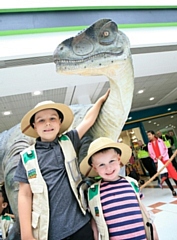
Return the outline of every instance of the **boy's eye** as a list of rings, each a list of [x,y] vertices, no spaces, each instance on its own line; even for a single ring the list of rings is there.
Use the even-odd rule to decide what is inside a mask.
[[[51,121],[56,120],[56,119],[57,118],[53,117],[52,116]]]
[[[111,160],[110,163],[112,163],[116,160]]]
[[[43,122],[45,120],[43,119],[39,119],[38,122]]]
[[[103,167],[104,165],[105,164],[100,164],[99,167]]]

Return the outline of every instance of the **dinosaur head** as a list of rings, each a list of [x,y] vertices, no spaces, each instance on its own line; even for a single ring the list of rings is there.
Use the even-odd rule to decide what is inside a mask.
[[[101,19],[86,29],[79,33],[74,37],[67,39],[58,45],[54,53],[54,61],[56,65],[56,71],[59,73],[69,74],[92,75],[103,75],[105,70],[108,66],[111,67],[111,65],[115,67],[115,64],[120,63],[126,60],[130,55],[129,41],[125,34],[119,31],[116,23],[109,19]]]

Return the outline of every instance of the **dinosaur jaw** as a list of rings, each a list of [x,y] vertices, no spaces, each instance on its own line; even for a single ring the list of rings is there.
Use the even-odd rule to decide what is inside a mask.
[[[56,69],[57,73],[71,74],[84,75],[101,75],[105,74],[105,70],[107,71],[109,65],[109,69],[114,68],[122,65],[127,59],[127,55],[126,53],[125,55],[123,50],[119,50],[121,51],[117,53],[102,53],[91,56],[77,60],[77,59],[71,60],[73,59],[61,59],[63,60],[55,59],[54,61],[56,65]]]

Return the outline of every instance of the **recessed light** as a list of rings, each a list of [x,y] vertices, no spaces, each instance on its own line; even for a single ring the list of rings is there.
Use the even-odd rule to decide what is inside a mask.
[[[32,91],[32,96],[36,96],[41,95],[44,93],[41,91],[34,91],[33,93]]]
[[[138,93],[139,94],[143,93],[145,91],[143,90],[139,90]]]
[[[172,109],[170,108],[166,109],[169,111]]]
[[[147,122],[150,123],[151,123],[151,121]]]
[[[154,100],[154,97],[152,97],[148,99],[151,101]]]
[[[10,111],[5,111],[1,113],[5,116],[11,115],[13,113]]]
[[[153,123],[156,124],[156,122]]]
[[[133,117],[129,117],[128,120],[131,120],[132,118]]]
[[[157,124],[158,127],[160,124]]]
[[[174,116],[171,116],[172,119]]]
[[[133,134],[134,134],[134,131],[131,131],[128,133]]]

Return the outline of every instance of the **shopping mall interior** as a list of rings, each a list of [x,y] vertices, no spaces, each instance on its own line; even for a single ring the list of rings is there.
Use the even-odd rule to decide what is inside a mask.
[[[38,102],[49,100],[66,104],[71,106],[78,105],[91,105],[110,88],[110,82],[106,75],[93,76],[83,76],[76,74],[65,75],[56,71],[53,55],[56,48],[62,41],[75,36],[100,19],[110,19],[117,24],[119,30],[126,34],[130,42],[130,48],[134,72],[133,96],[130,100],[131,107],[121,132],[117,137],[117,141],[128,144],[132,148],[136,161],[138,148],[137,141],[142,140],[146,145],[148,141],[146,131],[151,130],[156,131],[161,130],[165,135],[172,131],[176,142],[177,136],[177,35],[177,6],[170,5],[170,1],[163,5],[155,5],[151,0],[145,7],[137,4],[126,5],[126,1],[118,6],[113,0],[103,6],[95,3],[84,5],[77,3],[74,7],[69,2],[58,5],[57,1],[42,1],[34,1],[33,5],[28,5],[27,1],[13,1],[10,7],[4,2],[0,8],[0,100],[0,136],[19,123],[26,112],[33,108]],[[163,188],[159,188],[157,181],[153,181],[142,189],[144,196],[143,201],[148,210],[152,213],[159,235],[159,240],[176,240],[177,236],[176,228],[177,216],[177,197],[173,196],[164,182]],[[149,180],[147,171],[141,177],[145,182]],[[177,149],[174,144],[173,153]]]

